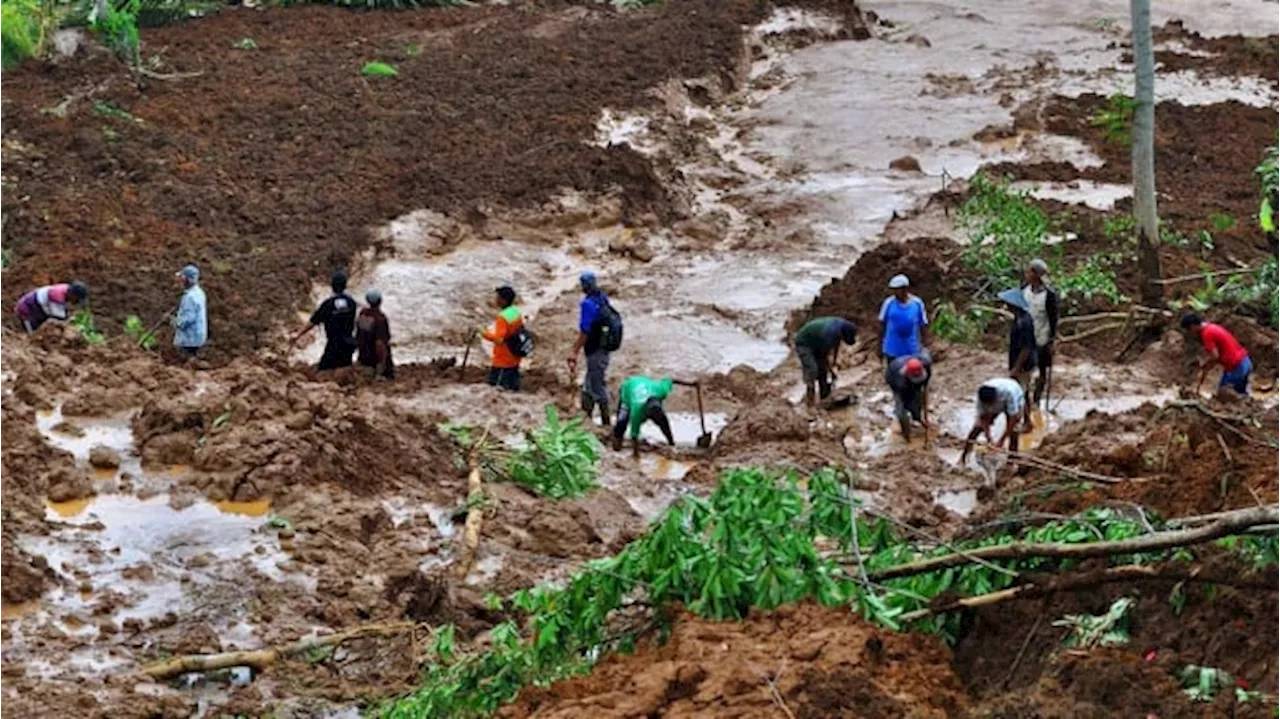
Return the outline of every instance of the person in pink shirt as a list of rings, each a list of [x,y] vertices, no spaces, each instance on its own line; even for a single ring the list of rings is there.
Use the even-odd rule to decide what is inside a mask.
[[[88,290],[85,284],[78,281],[45,286],[28,292],[21,297],[14,307],[20,325],[25,332],[32,333],[49,319],[64,321],[69,318],[76,305],[87,300]]]
[[[1241,395],[1248,395],[1248,380],[1253,368],[1248,352],[1226,328],[1216,323],[1206,322],[1196,313],[1188,313],[1181,318],[1181,326],[1199,338],[1207,354],[1206,358],[1202,361],[1196,387],[1196,393],[1198,394],[1207,372],[1215,363],[1220,364],[1224,370],[1218,388],[1230,386]]]

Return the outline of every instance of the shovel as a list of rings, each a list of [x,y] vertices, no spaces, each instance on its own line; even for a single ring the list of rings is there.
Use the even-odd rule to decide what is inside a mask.
[[[696,446],[701,449],[707,449],[712,445],[713,437],[711,433],[707,432],[705,424],[705,417],[700,383],[694,383],[697,401],[701,429],[702,433],[697,439]]]
[[[464,352],[464,356],[460,368],[459,377],[462,378],[465,376],[465,372],[471,350],[475,339],[477,335],[476,331],[472,331],[468,338],[467,344]]]
[[[156,334],[163,325],[167,323],[176,312],[176,307],[167,312],[162,318],[139,337],[138,344],[139,347],[143,346],[148,338],[158,339]]]

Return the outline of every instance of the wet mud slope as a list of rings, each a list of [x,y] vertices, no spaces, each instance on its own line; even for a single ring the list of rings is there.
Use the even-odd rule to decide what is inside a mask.
[[[6,74],[4,103],[5,191],[6,307],[30,286],[77,277],[96,289],[95,311],[102,326],[116,330],[128,314],[159,318],[171,305],[171,274],[186,262],[199,262],[210,299],[211,357],[226,358],[270,343],[273,330],[309,299],[312,282],[351,262],[371,241],[370,229],[414,208],[439,209],[481,224],[504,208],[534,208],[566,188],[597,196],[619,192],[626,223],[679,216],[682,206],[662,185],[659,169],[628,146],[601,147],[589,144],[602,109],[627,110],[655,103],[648,91],[669,78],[712,78],[731,86],[744,62],[743,26],[763,16],[759,2],[687,0],[627,14],[597,3],[506,6],[369,14],[324,7],[229,9],[199,22],[143,32],[144,53],[159,57],[166,72],[199,73],[176,81],[137,80],[108,53],[93,50],[54,65],[35,63]],[[393,63],[400,73],[394,78],[363,78],[359,69],[372,59]],[[236,49],[243,38],[253,39],[258,50]]]

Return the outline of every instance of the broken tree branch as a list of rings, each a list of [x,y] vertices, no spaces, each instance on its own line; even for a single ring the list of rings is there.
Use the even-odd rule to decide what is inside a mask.
[[[1080,479],[1109,484],[1114,484],[1137,481],[1143,478],[1129,478],[1117,477],[1080,470],[1032,455],[1014,451],[1002,450],[1007,454],[1009,461],[1016,464],[1054,471]]]
[[[1248,267],[1226,270],[1222,270],[1185,275],[1166,279],[1153,280],[1154,283],[1161,285],[1167,285],[1190,281],[1201,280],[1211,277],[1236,275],[1256,272],[1258,268]]]
[[[1062,343],[1078,341],[1087,337],[1116,329],[1121,329],[1127,325],[1123,322],[1113,322],[1067,336],[1060,336],[1057,341]]]
[[[961,598],[932,607],[905,613],[898,617],[898,622],[907,623],[938,614],[993,605],[1014,599],[1039,597],[1061,591],[1123,581],[1143,581],[1168,580],[1217,584],[1252,589],[1274,590],[1276,585],[1274,575],[1267,580],[1250,580],[1234,577],[1201,576],[1199,566],[1186,571],[1163,570],[1159,568],[1145,565],[1125,565],[1100,571],[1061,577],[1054,577],[1039,583],[1028,583],[983,595]]]
[[[468,510],[463,536],[463,540],[454,569],[456,576],[465,578],[473,566],[477,552],[483,516],[483,507],[479,505],[483,497],[483,489],[479,458],[489,432],[489,426],[486,426],[481,438],[472,448],[468,457],[469,470],[468,481],[468,491],[466,499]]]
[[[1256,525],[1280,523],[1280,509],[1255,507],[1231,512],[1212,523],[1202,527],[1144,535],[1128,540],[1079,544],[1049,543],[1014,543],[974,549],[965,554],[947,554],[870,572],[868,577],[877,581],[938,571],[972,562],[974,556],[985,560],[1002,559],[1022,559],[1036,557],[1068,558],[1073,559],[1148,552],[1203,543],[1244,531]]]
[[[239,651],[205,655],[185,655],[153,663],[143,668],[143,675],[156,679],[165,679],[191,672],[207,672],[241,666],[247,666],[259,672],[284,657],[300,654],[313,649],[324,647],[335,647],[349,640],[366,637],[394,635],[412,630],[415,625],[411,622],[367,625],[329,635],[304,638],[292,643],[258,650]]]

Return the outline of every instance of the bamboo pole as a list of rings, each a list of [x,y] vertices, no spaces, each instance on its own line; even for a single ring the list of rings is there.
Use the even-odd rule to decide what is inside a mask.
[[[259,672],[284,657],[303,653],[316,648],[335,646],[356,638],[394,635],[412,630],[415,625],[411,622],[366,625],[329,635],[304,638],[291,643],[257,650],[239,651],[205,655],[184,655],[153,663],[143,668],[143,675],[156,679],[165,679],[191,672],[208,672],[240,666],[247,666]]]
[[[460,578],[465,578],[474,564],[481,532],[483,516],[483,508],[472,503],[478,503],[483,498],[483,486],[479,458],[490,428],[487,425],[481,438],[473,447],[468,458],[469,470],[467,499],[468,513],[464,528],[463,540],[454,569],[455,575]]]

